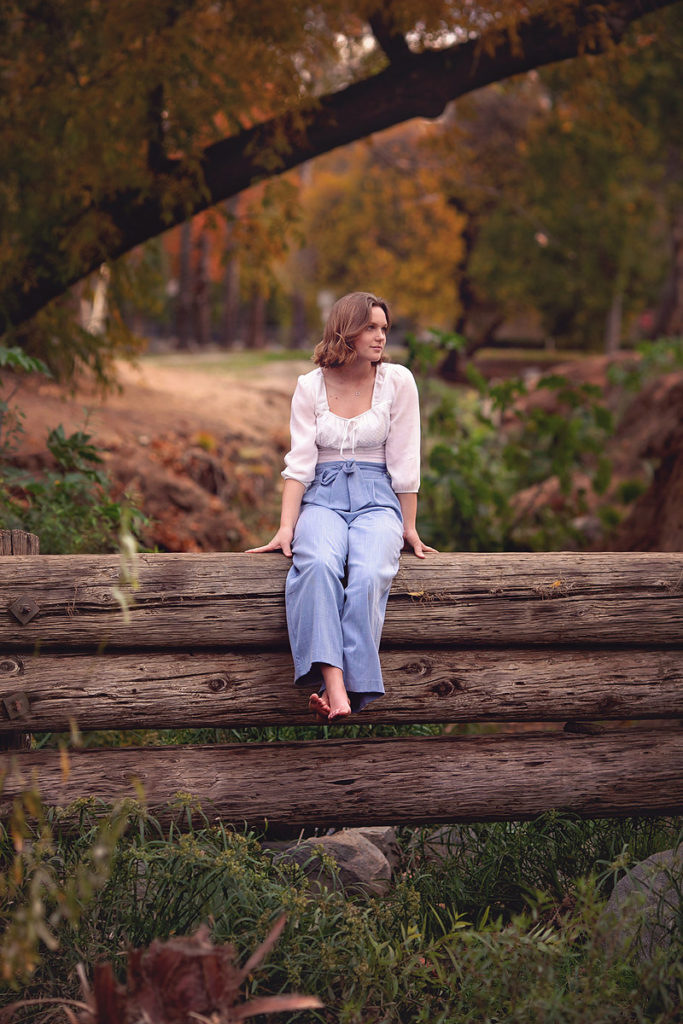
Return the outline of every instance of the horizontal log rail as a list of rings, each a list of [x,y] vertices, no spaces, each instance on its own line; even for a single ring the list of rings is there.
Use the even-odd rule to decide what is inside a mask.
[[[0,700],[20,702],[13,718],[0,710],[0,733],[11,733],[18,727],[33,732],[68,731],[75,721],[81,730],[110,729],[311,725],[304,694],[292,686],[292,660],[287,652],[151,652],[146,650],[132,654],[7,654],[0,661]],[[381,658],[387,694],[362,714],[363,723],[531,721],[540,722],[595,719],[615,720],[683,718],[683,651],[605,649],[455,650],[384,651]]]
[[[8,557],[0,557],[0,743],[1,811],[25,786],[36,782],[48,804],[64,804],[88,795],[107,801],[137,793],[132,780],[140,780],[151,810],[164,817],[177,793],[191,793],[207,813],[235,822],[268,823],[274,828],[373,823],[407,823],[525,818],[555,807],[586,816],[683,812],[683,553],[437,554],[423,561],[405,555],[390,595],[381,652],[387,695],[357,720],[364,723],[603,722],[590,735],[560,730],[539,734],[523,724],[515,734],[355,740],[332,738],[310,742],[72,751],[67,774],[59,751],[9,750],[29,732],[112,729],[310,725],[303,694],[293,688],[283,597],[288,560],[277,554],[140,555],[137,590],[130,590],[127,616],[114,596],[120,573],[117,557],[16,554],[38,550],[14,536],[3,541]]]
[[[448,645],[494,647],[585,644],[608,645],[683,645],[683,553],[438,554],[422,561],[405,554],[389,600],[383,639],[387,648]],[[243,554],[151,555],[139,556],[139,590],[130,592],[130,618],[125,619],[113,593],[119,582],[119,559],[106,556],[21,556],[0,561],[0,650],[31,647],[132,648],[226,648],[287,649],[283,592],[289,561],[279,554],[255,556]]]
[[[150,812],[167,819],[178,794],[192,794],[209,817],[237,824],[269,825],[275,831],[295,825],[407,824],[453,821],[513,820],[532,817],[546,810],[557,809],[587,817],[647,813],[674,814],[683,808],[683,733],[632,730],[592,736],[566,734],[354,740],[315,742],[75,751],[69,755],[69,773],[58,750],[17,754],[0,796],[0,813],[7,813],[12,801],[32,778],[38,778],[46,802],[64,806],[89,794],[110,801],[122,796],[137,797],[134,780],[142,785]]]

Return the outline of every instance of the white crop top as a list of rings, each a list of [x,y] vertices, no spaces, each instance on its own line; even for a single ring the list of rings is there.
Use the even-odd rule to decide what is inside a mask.
[[[377,366],[371,408],[352,418],[339,417],[329,409],[324,378],[320,367],[300,377],[292,399],[290,424],[291,449],[286,456],[282,477],[295,479],[307,486],[313,481],[317,463],[344,459],[385,463],[395,492],[418,492],[420,480],[420,425],[418,392],[413,376],[407,368],[397,364],[382,363]]]

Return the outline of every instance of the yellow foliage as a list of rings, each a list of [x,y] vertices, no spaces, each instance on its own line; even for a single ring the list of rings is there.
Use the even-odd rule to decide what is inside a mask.
[[[316,254],[316,283],[337,293],[363,288],[385,296],[396,313],[423,325],[451,324],[458,313],[457,283],[463,252],[462,236],[463,218],[447,200],[438,177],[427,161],[417,158],[415,127],[386,132],[371,143],[359,143],[342,152],[318,161],[303,195],[305,235]]]

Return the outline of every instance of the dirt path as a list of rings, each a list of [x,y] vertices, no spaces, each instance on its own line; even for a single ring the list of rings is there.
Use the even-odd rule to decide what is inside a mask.
[[[24,450],[44,447],[46,430],[62,423],[67,432],[85,427],[104,448],[142,437],[143,441],[168,432],[181,432],[186,436],[203,433],[245,442],[281,441],[288,428],[289,401],[298,375],[311,367],[307,360],[267,364],[250,375],[217,373],[214,369],[202,367],[202,360],[197,356],[196,367],[144,360],[137,367],[126,363],[118,364],[118,377],[122,389],[102,397],[91,387],[80,387],[73,396],[54,383],[36,378],[23,382],[15,400],[26,416]]]

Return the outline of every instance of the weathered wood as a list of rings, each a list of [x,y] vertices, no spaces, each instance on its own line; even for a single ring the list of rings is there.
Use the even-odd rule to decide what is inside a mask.
[[[576,644],[683,645],[683,554],[673,553],[439,554],[422,561],[405,554],[389,602],[383,636],[386,647],[450,645],[494,647]],[[139,561],[140,589],[131,594],[130,622],[126,622],[113,593],[119,577],[118,559],[99,556],[46,556],[0,561],[0,643],[3,649],[32,646],[130,647],[247,647],[283,649],[287,646],[283,597],[284,581],[289,562],[281,555],[207,554],[197,555],[141,555]],[[38,613],[22,626],[7,609],[19,598],[35,601]]]
[[[39,555],[39,538],[34,534],[19,530],[0,530],[0,556]],[[24,731],[18,731],[18,728],[24,730],[28,727],[19,723],[15,723],[11,730],[0,731],[0,750],[12,750],[29,749],[31,740],[30,735]],[[0,682],[0,720],[5,719],[10,721],[8,711],[14,706],[10,699],[11,695],[2,692],[2,682]]]
[[[286,826],[437,822],[523,819],[553,808],[589,817],[646,813],[677,814],[683,812],[683,731],[630,730],[591,736],[565,734],[453,738],[346,740],[289,744],[241,744],[180,748],[87,750],[71,753],[68,776],[58,750],[17,755],[4,783],[0,811],[6,814],[14,797],[35,778],[47,804],[65,805],[86,795],[108,801],[135,794],[132,779],[140,781],[152,813],[168,816],[168,804],[180,792],[194,795],[208,816],[239,824]]]
[[[0,529],[0,556],[38,555],[40,550],[39,539],[36,535],[25,531],[17,530],[4,530]]]
[[[292,661],[288,652],[264,653],[185,652],[167,653],[143,651],[135,654],[29,655],[11,652],[0,658],[0,735],[21,728],[35,731],[67,731],[74,720],[82,730],[104,729],[255,726],[311,723],[306,708],[307,693],[292,687]],[[683,718],[683,651],[600,649],[578,650],[458,650],[384,651],[381,657],[387,695],[363,714],[363,723],[498,721],[558,721],[589,719]],[[2,703],[18,693],[26,696],[28,713],[10,719]]]

